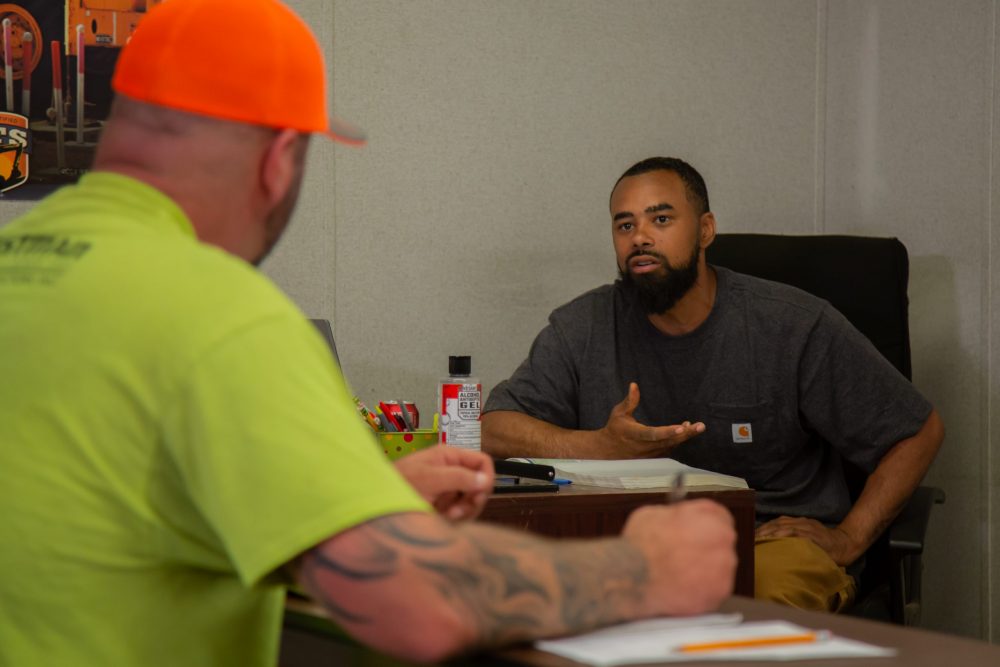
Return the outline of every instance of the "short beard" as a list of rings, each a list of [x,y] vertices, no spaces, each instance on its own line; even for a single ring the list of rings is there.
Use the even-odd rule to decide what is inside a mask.
[[[297,177],[289,190],[267,215],[264,222],[265,232],[264,247],[259,255],[251,261],[254,267],[259,267],[268,256],[277,244],[285,230],[295,208],[301,183],[301,177]]]
[[[700,254],[700,244],[696,241],[687,263],[676,268],[672,267],[665,256],[650,250],[637,250],[630,254],[625,263],[626,270],[619,267],[620,281],[625,288],[636,295],[647,314],[662,314],[674,307],[679,300],[691,290],[698,278],[698,262]],[[653,272],[636,275],[627,270],[629,262],[635,256],[649,256],[657,259],[661,264],[661,268]]]
[[[309,135],[300,135],[298,139],[295,173],[287,191],[283,197],[267,214],[264,221],[264,246],[259,255],[252,260],[252,264],[256,267],[260,266],[277,244],[285,230],[295,209],[300,191],[304,174],[306,155],[309,143]]]

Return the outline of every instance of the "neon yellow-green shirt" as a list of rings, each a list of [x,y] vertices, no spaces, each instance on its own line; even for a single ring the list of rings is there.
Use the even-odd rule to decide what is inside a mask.
[[[291,302],[251,266],[197,240],[183,212],[163,194],[135,180],[109,173],[90,173],[75,186],[64,188],[0,231],[0,665],[56,665],[273,665],[276,661],[284,588],[268,575],[302,551],[347,528],[382,514],[429,509],[386,461],[351,403],[349,391],[320,336]]]

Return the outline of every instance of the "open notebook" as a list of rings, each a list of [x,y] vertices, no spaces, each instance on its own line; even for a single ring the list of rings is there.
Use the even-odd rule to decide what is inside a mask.
[[[612,488],[633,489],[667,487],[672,485],[678,473],[683,473],[684,485],[688,487],[703,486],[720,486],[738,488],[748,488],[746,481],[740,478],[691,467],[669,458],[617,460],[603,460],[515,458],[510,460],[554,466],[558,478],[569,479],[575,484]]]

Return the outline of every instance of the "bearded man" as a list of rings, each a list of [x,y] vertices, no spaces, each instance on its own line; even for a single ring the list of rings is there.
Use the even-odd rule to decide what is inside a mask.
[[[808,609],[842,610],[852,603],[861,556],[897,514],[925,474],[943,439],[943,423],[933,406],[831,305],[795,288],[706,264],[705,249],[714,241],[716,226],[703,176],[681,159],[656,157],[632,165],[615,184],[610,197],[611,230],[621,280],[586,293],[554,311],[515,375],[494,388],[483,410],[483,449],[495,457],[597,458],[614,459],[669,456],[697,467],[744,478],[757,493],[756,596]],[[844,481],[839,456],[871,473],[860,497],[852,504]]]

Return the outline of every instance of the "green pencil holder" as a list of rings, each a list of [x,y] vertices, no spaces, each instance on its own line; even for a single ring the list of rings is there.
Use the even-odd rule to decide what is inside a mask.
[[[390,460],[395,460],[412,453],[439,443],[439,434],[437,430],[429,429],[418,429],[410,432],[380,432],[376,434],[381,448]]]

